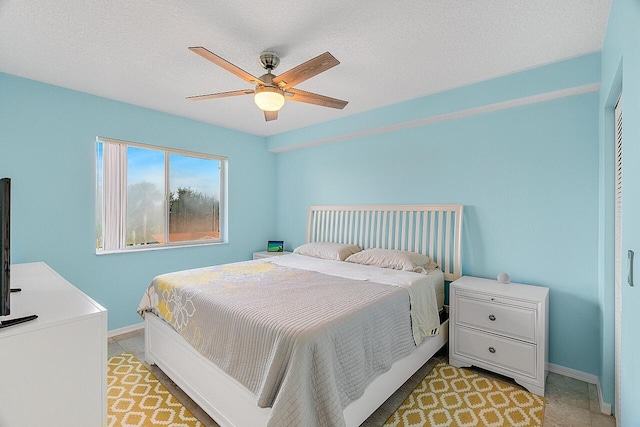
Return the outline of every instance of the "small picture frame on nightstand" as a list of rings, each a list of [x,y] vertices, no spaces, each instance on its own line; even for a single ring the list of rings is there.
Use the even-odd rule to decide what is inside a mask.
[[[283,252],[284,250],[284,241],[273,241],[269,240],[267,246],[267,252]]]

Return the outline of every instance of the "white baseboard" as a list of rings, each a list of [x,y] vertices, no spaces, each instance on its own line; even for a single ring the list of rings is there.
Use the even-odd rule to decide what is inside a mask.
[[[107,336],[109,338],[119,335],[140,330],[144,328],[144,322],[139,323],[131,325],[125,327],[112,330],[108,331]]]
[[[554,364],[548,362],[547,367],[548,371],[568,377],[587,382],[596,386],[600,409],[603,414],[611,415],[611,403],[604,402],[598,376],[580,371]]]

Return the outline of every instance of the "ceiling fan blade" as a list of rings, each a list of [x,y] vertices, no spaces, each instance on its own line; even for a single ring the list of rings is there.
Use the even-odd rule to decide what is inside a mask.
[[[227,97],[243,95],[253,94],[255,90],[248,89],[240,90],[225,92],[210,94],[201,95],[186,97],[186,99],[197,101],[210,99]]]
[[[324,53],[289,70],[272,79],[274,83],[281,87],[291,87],[304,81],[339,64],[340,62],[328,52]]]
[[[346,101],[300,90],[293,88],[285,90],[286,99],[293,101],[308,103],[338,109],[342,109],[349,103]]]
[[[189,47],[189,51],[190,50],[226,70],[246,81],[254,85],[262,82],[256,77],[238,67],[215,54],[203,47]]]
[[[277,120],[278,116],[278,111],[264,111],[265,121],[268,121]]]

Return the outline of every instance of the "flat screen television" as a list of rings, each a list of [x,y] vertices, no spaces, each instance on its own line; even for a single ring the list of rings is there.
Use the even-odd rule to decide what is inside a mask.
[[[5,316],[10,315],[10,298],[12,290],[10,287],[10,225],[11,203],[11,178],[2,178],[0,181],[0,316]],[[34,320],[39,316],[36,315],[31,315],[4,320],[0,320],[0,329],[3,328]],[[20,291],[21,289],[17,288],[12,291]]]
[[[10,210],[11,182],[10,178],[2,178],[0,181],[0,269],[0,316],[5,316],[10,314],[10,224]]]

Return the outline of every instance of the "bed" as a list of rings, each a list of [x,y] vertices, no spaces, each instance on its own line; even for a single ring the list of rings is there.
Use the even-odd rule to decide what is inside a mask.
[[[222,427],[276,426],[289,425],[358,426],[448,341],[448,322],[433,324],[433,312],[422,310],[427,306],[442,307],[442,282],[454,280],[461,275],[462,205],[377,205],[373,206],[313,206],[309,208],[307,227],[307,246],[315,250],[325,244],[355,245],[372,253],[379,250],[402,251],[429,257],[431,263],[417,273],[324,258],[302,253],[163,275],[153,280],[141,304],[145,320],[146,361],[158,366]],[[215,302],[214,310],[205,317],[203,308],[187,310],[197,328],[171,317],[162,319],[162,307],[150,310],[149,305],[159,307],[155,291],[190,291],[189,301],[212,296],[218,302],[240,293],[242,305],[235,301],[227,313]],[[286,288],[276,296],[261,293],[277,285]],[[271,324],[284,325],[289,335],[271,329]],[[244,306],[252,306],[252,317],[244,313]],[[217,286],[215,290],[207,285],[215,279]],[[239,337],[233,338],[231,331],[242,331]],[[301,295],[307,295],[310,302],[303,303]],[[218,326],[203,328],[207,322]]]

